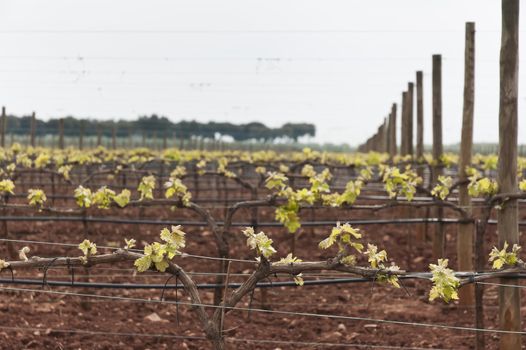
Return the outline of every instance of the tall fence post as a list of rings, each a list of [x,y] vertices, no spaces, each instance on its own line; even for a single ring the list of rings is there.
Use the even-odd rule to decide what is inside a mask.
[[[36,116],[35,112],[33,112],[31,117],[30,128],[30,143],[31,147],[35,148],[35,144],[36,126]]]
[[[84,146],[84,138],[85,126],[85,122],[84,120],[80,120],[79,131],[79,149],[82,150],[83,150]]]
[[[184,135],[179,135],[179,148],[180,150],[184,150],[185,148],[185,140],[183,136]]]
[[[112,149],[115,150],[117,146],[116,143],[116,127],[115,123],[113,123],[112,128]]]
[[[383,142],[382,145],[382,153],[389,153],[389,121],[387,117],[384,118],[384,122],[382,125],[382,138]]]
[[[463,112],[460,151],[459,167],[458,171],[460,184],[459,189],[459,205],[471,216],[472,213],[471,202],[467,187],[467,183],[462,183],[467,181],[466,167],[471,166],[473,135],[474,100],[475,52],[475,24],[471,22],[466,23],[465,42],[465,62],[464,83]],[[473,246],[474,224],[470,223],[462,223],[458,225],[457,246],[457,251],[458,267],[459,271],[473,271]],[[459,290],[460,304],[467,305],[473,305],[474,301],[474,288],[472,284],[468,284]]]
[[[59,149],[64,149],[64,120],[65,119],[61,118],[59,120]]]
[[[385,152],[389,154],[390,154],[391,146],[391,130],[392,126],[391,121],[391,111],[386,119],[385,123],[387,126],[386,130],[385,131],[386,144],[385,147],[386,147]]]
[[[102,129],[99,123],[97,123],[97,147],[100,147],[102,144]]]
[[[413,124],[414,124],[413,120],[414,112],[413,114],[414,106],[414,83],[410,82],[408,84],[407,101],[406,105],[407,111],[407,128],[408,146],[407,144],[408,150],[408,154],[412,156],[414,155],[413,132]]]
[[[416,112],[417,116],[416,125],[417,123],[416,132],[416,159],[420,161],[423,159],[424,147],[423,132],[424,134],[424,128],[423,99],[423,71],[416,71]],[[419,172],[422,172],[423,168],[419,168]]]
[[[163,150],[167,149],[168,145],[168,140],[167,131],[164,131],[163,133],[163,137],[162,148]]]
[[[408,148],[407,127],[408,129],[407,120],[407,92],[404,91],[402,94],[401,115],[401,155],[404,156],[408,154]]]
[[[396,136],[397,132],[396,127],[397,123],[396,119],[397,119],[396,113],[397,115],[397,104],[393,102],[391,109],[390,119],[389,124],[391,125],[390,130],[390,148],[389,152],[391,157],[393,158],[397,153],[397,138]]]
[[[433,158],[435,165],[432,170],[432,184],[436,183],[438,178],[442,174],[441,157],[443,153],[442,132],[442,62],[441,55],[432,55],[432,91],[433,119],[432,123],[433,129]],[[444,256],[445,244],[444,227],[443,223],[440,222],[435,225],[435,231],[433,237],[433,257],[436,259]],[[435,209],[437,219],[441,220],[443,216],[443,207],[439,207]]]
[[[7,124],[7,122],[6,109],[4,105],[2,108],[2,113],[0,123],[0,145],[2,148],[5,147],[5,139]]]
[[[500,60],[500,95],[499,118],[499,147],[498,184],[500,193],[517,193],[517,144],[518,122],[518,77],[519,59],[518,55],[519,33],[519,0],[502,0],[502,26]],[[520,307],[520,288],[499,286],[499,309],[500,329],[506,331],[521,331]],[[517,199],[508,199],[497,212],[498,222],[497,226],[500,248],[506,242],[511,245],[519,242]],[[500,350],[521,350],[521,334],[503,333],[500,337]],[[518,279],[501,278],[501,283],[506,285],[519,286]]]

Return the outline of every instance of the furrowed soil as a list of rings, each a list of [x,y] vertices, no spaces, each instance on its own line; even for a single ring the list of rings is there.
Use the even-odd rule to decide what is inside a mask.
[[[226,314],[224,326],[227,349],[306,349],[347,348],[351,349],[397,347],[409,348],[472,349],[475,343],[475,333],[471,331],[432,327],[438,325],[474,327],[474,308],[454,302],[428,301],[430,281],[404,280],[400,289],[381,283],[357,283],[276,287],[256,290],[252,299],[247,295],[237,307],[255,310],[232,310]],[[188,295],[182,291],[164,290],[165,303],[159,303],[162,290],[103,289],[10,284],[0,285],[1,297],[0,349],[211,349],[194,311],[187,305],[176,306],[172,301],[189,302]],[[77,244],[87,238],[101,246],[122,246],[124,238],[136,238],[139,247],[156,240],[162,226],[89,223],[85,229],[80,223],[62,222],[8,222],[9,238]],[[387,250],[390,259],[406,271],[428,271],[428,264],[433,262],[431,255],[431,238],[436,226],[383,224],[362,226],[364,240]],[[136,273],[131,262],[117,265],[101,265],[87,269],[76,268],[73,275],[67,268],[48,268],[47,280],[125,283],[165,283],[170,275],[153,272]],[[320,250],[317,244],[329,234],[331,227],[301,228],[296,238],[281,228],[264,228],[274,242],[280,258],[294,250],[294,255],[306,261],[325,260],[335,255],[337,249]],[[425,216],[425,208],[396,208],[378,212],[332,209],[305,211],[300,215],[306,219],[342,221],[363,218],[375,219]],[[200,219],[182,209],[146,208],[102,211],[95,211],[94,216],[165,219],[172,218]],[[214,238],[208,227],[185,227],[187,242],[185,253],[208,256],[217,256]],[[214,283],[215,277],[201,273],[212,273],[218,270],[218,261],[176,257],[175,262],[191,273],[196,283]],[[81,256],[78,248],[28,243],[13,243],[16,250],[26,245],[31,248],[30,257]],[[484,296],[485,328],[498,328],[497,286],[486,285]],[[240,227],[234,227],[229,236],[231,258],[254,260],[254,255],[246,246]],[[449,266],[456,269],[456,225],[446,225],[447,243],[445,257],[450,259]],[[243,282],[255,266],[249,263],[231,262],[230,282]],[[13,275],[16,279],[30,278],[43,279],[44,271],[28,270],[14,270]],[[304,274],[305,281],[343,277],[335,272]],[[496,242],[495,226],[489,225],[486,235],[486,253]],[[498,334],[486,333],[486,348],[497,349]],[[205,304],[213,303],[213,289],[202,289],[199,294]],[[272,221],[272,209],[260,209],[260,221]],[[248,210],[237,213],[236,221],[248,222],[250,218]],[[427,230],[426,240],[418,242],[415,235],[418,230]],[[300,315],[265,312],[261,310],[316,314],[325,316]],[[271,277],[271,282],[292,280],[292,276]],[[11,279],[10,269],[3,269],[0,278]],[[6,243],[2,243],[1,257],[7,257]],[[87,296],[115,296],[114,300]],[[49,292],[79,293],[83,295],[67,295]],[[222,209],[217,209],[215,215],[221,219]],[[380,320],[401,321],[399,325]],[[326,315],[344,316],[349,318],[331,318]],[[367,264],[362,256],[357,263]],[[168,284],[176,283],[173,277]]]

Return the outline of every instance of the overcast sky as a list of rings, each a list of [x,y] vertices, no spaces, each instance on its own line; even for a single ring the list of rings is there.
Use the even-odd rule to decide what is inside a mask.
[[[340,0],[269,0],[261,1],[239,0],[139,0],[61,0],[0,0],[0,104],[6,106],[9,113],[28,114],[34,110],[40,118],[71,115],[101,119],[134,119],[139,115],[155,113],[167,116],[174,121],[182,120],[246,122],[259,121],[271,126],[279,126],[286,122],[311,122],[317,126],[316,141],[359,144],[372,134],[387,114],[391,104],[401,100],[401,93],[414,78],[416,70],[424,70],[425,142],[431,144],[431,55],[437,53],[443,54],[444,142],[451,143],[459,142],[462,110],[464,31],[466,21],[476,21],[476,96],[474,141],[498,141],[498,113],[500,26],[500,0]],[[519,114],[521,119],[526,92],[526,66],[520,73]],[[519,142],[526,143],[526,133],[519,133]],[[521,31],[521,47],[525,35]]]

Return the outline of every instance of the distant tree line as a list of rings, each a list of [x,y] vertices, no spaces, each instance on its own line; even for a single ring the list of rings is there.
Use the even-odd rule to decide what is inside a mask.
[[[134,135],[142,135],[151,136],[155,133],[159,138],[164,135],[171,136],[175,133],[176,137],[189,138],[193,136],[208,138],[214,138],[217,133],[227,136],[231,136],[235,141],[241,141],[253,139],[268,141],[286,137],[297,141],[300,136],[315,136],[315,125],[306,123],[287,123],[277,128],[270,128],[263,124],[258,122],[243,124],[234,124],[226,122],[214,122],[202,123],[194,121],[182,121],[175,123],[171,121],[167,117],[154,115],[148,116],[142,116],[132,121],[121,120],[115,121],[99,121],[91,119],[80,119],[69,116],[64,119],[64,136],[79,136],[82,128],[84,136],[94,136],[100,133],[104,136],[111,136],[114,125],[117,137],[126,137]],[[19,116],[7,115],[7,132],[19,135],[26,135],[30,134],[31,116]],[[51,119],[46,122],[37,118],[36,135],[40,136],[58,133],[59,119]]]

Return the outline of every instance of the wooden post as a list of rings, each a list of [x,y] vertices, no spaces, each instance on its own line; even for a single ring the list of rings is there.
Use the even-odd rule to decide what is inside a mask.
[[[414,98],[414,83],[410,82],[408,84],[407,101],[406,105],[407,111],[407,128],[408,146],[407,144],[408,149],[408,153],[412,156],[414,155],[413,134],[413,124],[414,124],[413,120]]]
[[[112,128],[112,149],[116,150],[116,127],[115,123],[113,123]]]
[[[35,148],[35,143],[36,125],[36,115],[34,111],[32,114],[30,128],[30,143],[31,147]]]
[[[424,129],[423,90],[423,71],[417,71],[416,74],[416,151],[415,158],[418,162],[417,167],[417,175],[424,179],[424,141],[423,137],[424,133]],[[419,242],[424,242],[426,237],[427,227],[427,223],[418,225],[416,229],[416,240]],[[424,211],[425,215],[429,213],[428,207]],[[424,216],[428,219],[428,214]]]
[[[2,148],[5,147],[5,138],[7,125],[7,121],[6,110],[5,106],[2,107],[2,112],[0,124],[1,133],[0,134],[0,145]]]
[[[100,147],[102,144],[102,131],[100,125],[101,124],[97,124],[97,147]]]
[[[416,110],[417,114],[416,143],[416,160],[423,160],[424,146],[424,142],[423,138],[424,128],[423,122],[424,118],[423,111],[423,71],[416,71]],[[420,173],[423,169],[419,167],[419,175],[422,176]]]
[[[396,128],[397,110],[397,105],[398,104],[394,103],[392,105],[390,118],[390,122],[389,122],[391,126],[390,131],[390,148],[389,152],[391,157],[392,157],[396,156],[397,152],[397,138],[396,136],[397,132]]]
[[[388,153],[389,151],[389,140],[388,133],[389,127],[388,118],[386,117],[384,118],[384,122],[382,125],[382,153]]]
[[[407,93],[405,90],[402,94],[402,127],[400,132],[400,136],[402,141],[400,147],[400,153],[403,157],[404,156],[409,154],[409,141],[407,138],[408,133],[407,132],[408,125],[407,124]]]
[[[502,26],[500,60],[500,95],[499,118],[499,147],[498,184],[500,193],[517,193],[517,150],[518,116],[518,73],[519,59],[518,55],[519,33],[519,0],[502,0]],[[521,331],[520,305],[520,288],[499,286],[499,311],[500,329],[506,331]],[[497,212],[499,241],[500,249],[506,241],[511,246],[515,243],[519,244],[518,217],[517,199],[508,199]],[[500,334],[500,350],[521,350],[521,334]],[[518,280],[502,278],[500,283],[519,286]]]
[[[84,136],[85,123],[84,120],[80,120],[79,131],[79,149],[82,150],[83,150]]]
[[[65,119],[61,118],[59,120],[59,149],[64,149],[64,120]]]
[[[443,152],[442,137],[442,80],[441,78],[442,72],[441,55],[433,55],[433,75],[432,79],[433,89],[432,93],[433,97],[433,157],[435,161],[439,162],[441,156]]]
[[[475,225],[475,267],[477,272],[482,272],[484,271],[487,260],[484,249],[484,241],[487,221],[484,217],[483,219],[477,219]],[[484,322],[483,291],[483,285],[479,284],[475,284],[475,328],[480,329],[484,329]],[[485,334],[481,331],[476,332],[475,347],[476,350],[485,350]],[[485,215],[484,211],[488,210],[486,207],[483,211],[483,215]]]
[[[133,134],[131,129],[129,128],[128,127],[126,141],[124,142],[126,146],[127,147],[131,149],[132,147],[133,149]]]
[[[386,151],[389,155],[390,153],[391,147],[390,142],[391,144],[391,130],[392,126],[391,121],[391,112],[390,112],[384,123],[387,126],[385,132],[385,137],[386,141],[385,148],[386,146],[385,153]]]
[[[464,98],[461,142],[460,147],[459,172],[459,181],[467,181],[466,167],[471,165],[473,136],[474,100],[475,52],[475,24],[471,22],[466,23],[465,44]],[[473,271],[473,247],[474,223],[462,223],[458,225],[457,244],[458,271]],[[459,205],[470,215],[472,214],[471,201],[466,184],[459,185]],[[460,304],[467,305],[473,305],[474,301],[474,286],[470,283],[459,290]]]
[[[433,123],[433,160],[437,163],[433,168],[432,184],[437,182],[438,176],[442,174],[442,168],[440,164],[443,152],[442,135],[442,102],[441,55],[433,55],[432,60],[432,71]],[[444,227],[443,223],[437,223],[435,226],[435,233],[433,237],[433,257],[436,259],[440,258],[444,256],[445,244]],[[438,207],[435,211],[437,219],[441,220],[443,216],[443,207]]]
[[[185,148],[185,142],[183,137],[181,135],[179,139],[180,140],[179,143],[179,148],[180,150],[184,150]]]

